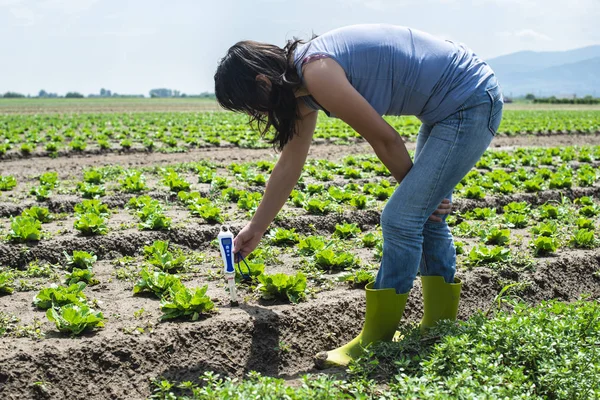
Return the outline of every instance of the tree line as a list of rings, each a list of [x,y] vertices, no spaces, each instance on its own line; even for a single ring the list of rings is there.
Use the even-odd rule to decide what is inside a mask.
[[[558,98],[554,96],[546,97],[537,97],[532,94],[527,94],[525,97],[526,100],[530,100],[534,103],[543,104],[588,104],[586,105],[595,104],[600,104],[600,98],[596,98],[590,95],[583,97],[579,98],[575,96],[571,97],[563,98]]]
[[[144,98],[144,94],[120,94],[104,88],[103,88],[96,94],[89,94],[86,96],[78,92],[68,92],[63,96],[43,90],[39,91],[37,96],[25,95],[21,93],[10,91],[0,94],[0,97],[7,98],[86,98]],[[187,94],[177,90],[162,88],[158,88],[149,90],[149,98],[209,98],[214,99],[215,97],[214,93],[207,92],[203,92],[199,94]]]

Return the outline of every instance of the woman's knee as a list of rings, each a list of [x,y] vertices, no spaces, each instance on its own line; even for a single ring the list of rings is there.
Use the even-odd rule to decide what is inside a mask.
[[[380,218],[380,224],[384,235],[389,234],[397,236],[422,236],[423,233],[424,223],[420,217],[407,215],[400,213],[393,212],[387,207],[385,207]]]

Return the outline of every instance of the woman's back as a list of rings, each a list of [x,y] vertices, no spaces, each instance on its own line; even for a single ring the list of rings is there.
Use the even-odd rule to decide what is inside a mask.
[[[353,86],[377,111],[381,115],[415,115],[427,124],[433,124],[453,113],[467,100],[476,88],[482,85],[493,73],[489,66],[465,46],[441,39],[420,31],[400,26],[383,24],[365,24],[348,26],[330,31],[298,47],[294,55],[294,61],[300,75],[303,61],[312,56],[326,55],[337,61],[345,71],[348,79]],[[307,104],[313,108],[319,107],[310,97],[304,97]]]

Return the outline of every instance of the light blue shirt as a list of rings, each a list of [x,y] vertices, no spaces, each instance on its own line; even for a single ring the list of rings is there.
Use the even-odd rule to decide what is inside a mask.
[[[298,45],[294,55],[294,61],[301,79],[303,60],[310,56],[322,55],[332,58],[343,68],[350,83],[371,105],[381,115],[414,115],[427,124],[434,124],[455,113],[468,98],[494,74],[491,68],[464,45],[441,39],[427,33],[405,27],[386,24],[364,24],[344,27],[330,31],[304,44]],[[310,108],[323,110],[331,117],[336,117],[324,109],[310,95],[302,98]]]

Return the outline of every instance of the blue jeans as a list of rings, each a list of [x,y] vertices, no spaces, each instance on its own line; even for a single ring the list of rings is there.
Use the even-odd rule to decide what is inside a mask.
[[[413,166],[397,188],[382,212],[381,221],[383,236],[383,256],[374,289],[395,288],[397,293],[406,293],[411,289],[418,271],[423,276],[442,276],[448,284],[453,282],[456,269],[456,253],[453,237],[443,215],[442,222],[429,221],[428,217],[435,211],[444,198],[450,199],[454,188],[478,161],[490,144],[501,122],[503,106],[502,94],[496,78],[492,77],[463,104],[456,113],[433,125],[422,124],[418,137]]]

